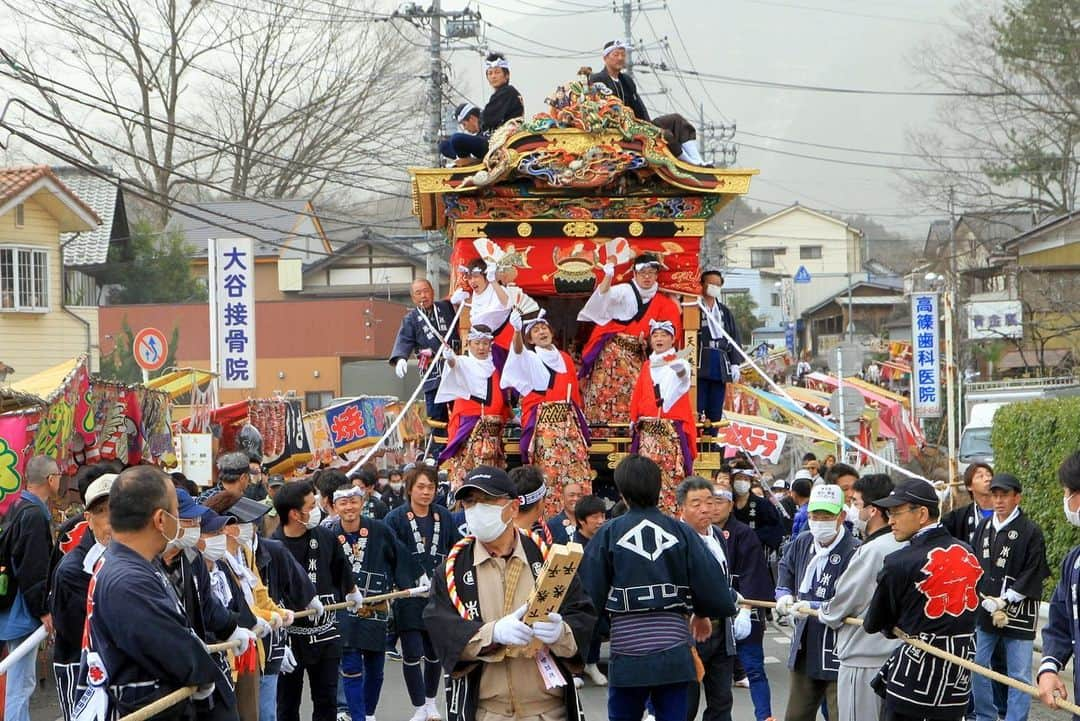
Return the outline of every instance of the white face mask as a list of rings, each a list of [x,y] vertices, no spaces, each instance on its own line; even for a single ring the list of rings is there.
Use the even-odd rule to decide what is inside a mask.
[[[322,519],[322,508],[316,503],[315,507],[314,507],[304,525],[308,530],[313,529],[319,525]]]
[[[396,493],[400,493],[404,487],[404,482],[391,482],[389,485],[392,490]]]
[[[712,284],[708,284],[705,290],[707,296],[719,300],[723,299],[722,298],[722,286]]]
[[[838,528],[835,521],[818,521],[810,520],[808,524],[810,532],[817,544],[823,546],[827,545],[834,540],[838,532]]]
[[[204,539],[205,549],[203,553],[204,558],[211,561],[215,561],[219,560],[225,556],[227,548],[226,544],[227,540],[223,534]]]
[[[503,506],[483,503],[477,503],[465,510],[465,519],[470,532],[481,542],[491,542],[498,538],[508,526],[508,522],[502,519]]]
[[[741,480],[736,480],[733,484],[734,491],[738,495],[746,495],[750,490],[751,485],[749,481]]]
[[[179,535],[174,541],[169,544],[169,547],[177,549],[190,549],[196,546],[200,537],[200,529],[198,526],[182,527]]]
[[[243,546],[251,549],[255,531],[253,523],[245,523],[238,526],[238,532],[237,541]]]
[[[853,528],[861,535],[865,535],[868,523],[868,519],[863,519],[859,510],[852,506],[848,508],[848,519],[852,524]]]
[[[163,513],[176,521],[176,534],[171,538],[165,535],[164,532],[162,534],[166,541],[166,548],[176,545],[181,536],[182,531],[179,519],[166,511]]]
[[[1068,495],[1070,496],[1064,498],[1063,503],[1065,517],[1070,524],[1076,527],[1080,527],[1080,511],[1074,511],[1070,509],[1069,502],[1073,494]]]

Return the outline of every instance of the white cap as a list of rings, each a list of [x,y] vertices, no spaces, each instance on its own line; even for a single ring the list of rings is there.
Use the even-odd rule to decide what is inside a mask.
[[[808,469],[800,469],[796,472],[793,480],[805,479],[813,481],[814,477],[813,475]]]
[[[772,482],[771,489],[785,489],[789,486],[785,479],[777,479]]]
[[[87,489],[85,496],[85,502],[84,506],[88,508],[97,500],[102,497],[106,497],[110,494],[111,488],[118,474],[110,473],[106,473],[94,480]]]

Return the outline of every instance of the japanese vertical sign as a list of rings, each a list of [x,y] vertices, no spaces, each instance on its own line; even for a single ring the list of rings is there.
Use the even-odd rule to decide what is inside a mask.
[[[250,389],[256,386],[256,355],[254,286],[254,264],[253,241],[249,238],[214,239],[210,245],[213,256],[214,277],[211,287],[211,323],[215,337],[218,379],[219,387],[225,389]]]
[[[911,296],[912,349],[913,363],[912,382],[913,392],[912,405],[915,415],[920,418],[932,417],[936,418],[941,416],[940,354],[937,293],[918,293]]]

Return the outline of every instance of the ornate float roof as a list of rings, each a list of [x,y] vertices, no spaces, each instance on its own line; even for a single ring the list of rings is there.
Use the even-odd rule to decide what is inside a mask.
[[[660,128],[635,118],[631,111],[602,85],[589,86],[581,79],[560,88],[548,102],[550,110],[527,120],[516,119],[503,125],[491,136],[488,155],[476,165],[448,168],[410,168],[413,209],[425,229],[442,228],[459,219],[504,220],[546,218],[553,220],[616,217],[641,220],[706,219],[735,197],[747,193],[755,169],[698,167],[676,159],[667,146]]]

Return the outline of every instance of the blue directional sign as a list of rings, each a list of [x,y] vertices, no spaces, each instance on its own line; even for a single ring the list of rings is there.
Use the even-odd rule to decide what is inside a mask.
[[[800,266],[795,274],[793,279],[794,283],[798,283],[803,284],[811,282],[811,275],[805,266]]]

